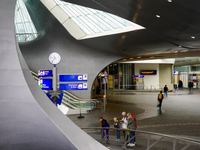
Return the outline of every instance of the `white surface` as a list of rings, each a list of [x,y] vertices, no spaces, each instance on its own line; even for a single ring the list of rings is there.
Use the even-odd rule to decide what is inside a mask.
[[[140,60],[136,61],[132,61],[120,62],[123,63],[149,63],[154,64],[154,63],[158,64],[156,63],[163,64],[174,64],[175,63],[175,59],[155,59],[153,60],[146,60],[138,61]]]

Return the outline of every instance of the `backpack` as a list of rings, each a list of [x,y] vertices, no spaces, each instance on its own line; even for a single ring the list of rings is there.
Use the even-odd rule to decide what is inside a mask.
[[[162,94],[159,94],[158,99],[162,100],[160,99],[162,99]]]
[[[134,117],[135,122],[135,126],[137,129],[137,123],[135,115],[132,115],[133,119]]]

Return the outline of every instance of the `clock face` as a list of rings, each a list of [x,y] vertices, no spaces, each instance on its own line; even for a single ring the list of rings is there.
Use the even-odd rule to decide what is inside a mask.
[[[58,64],[59,62],[60,64],[61,58],[60,54],[56,53],[58,52],[52,52],[49,56],[49,62],[54,65]]]

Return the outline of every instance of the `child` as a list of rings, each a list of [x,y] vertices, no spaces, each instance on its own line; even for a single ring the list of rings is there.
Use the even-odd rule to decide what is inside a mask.
[[[116,141],[118,141],[119,143],[120,139],[120,129],[119,131],[120,126],[119,122],[115,116],[114,119],[114,127],[117,128],[116,131]]]

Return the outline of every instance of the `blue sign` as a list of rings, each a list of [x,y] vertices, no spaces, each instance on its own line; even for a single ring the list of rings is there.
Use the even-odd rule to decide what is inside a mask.
[[[143,75],[135,75],[132,77],[137,78],[135,77],[143,78],[145,76]]]
[[[84,81],[84,82],[88,80],[88,75],[86,74],[81,74],[77,75],[59,75],[59,81],[62,82],[71,82]]]
[[[61,105],[63,96],[63,93],[62,93],[58,95],[60,98],[57,98],[57,104]],[[53,103],[54,103],[53,98],[50,97],[52,96],[48,93],[46,93],[46,94]]]
[[[52,70],[39,70],[38,73],[38,77],[52,77]]]
[[[45,79],[39,79],[39,84],[42,90],[52,90],[52,79],[48,79],[44,78]]]
[[[61,90],[87,90],[87,83],[69,83],[65,84],[59,84],[60,91]]]
[[[174,75],[178,75],[179,74],[178,71],[174,71]]]

